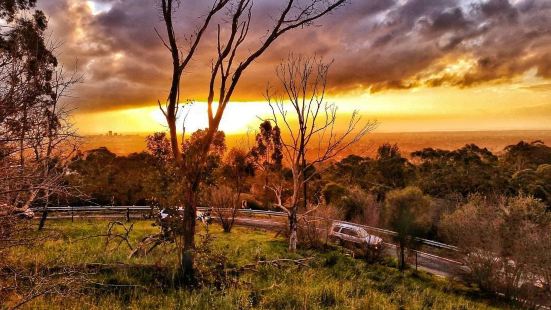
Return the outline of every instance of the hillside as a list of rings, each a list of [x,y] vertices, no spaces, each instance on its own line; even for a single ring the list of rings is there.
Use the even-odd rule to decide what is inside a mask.
[[[392,261],[370,265],[361,260],[352,258],[337,248],[329,248],[323,251],[301,250],[296,254],[288,254],[285,240],[267,232],[236,227],[230,234],[224,234],[217,225],[212,225],[210,232],[212,237],[210,260],[213,256],[218,263],[202,261],[200,270],[212,272],[207,278],[210,284],[192,291],[181,289],[173,282],[173,266],[177,259],[173,243],[158,248],[148,256],[132,259],[127,258],[129,250],[124,243],[118,245],[115,239],[106,245],[104,237],[92,237],[105,233],[108,222],[104,220],[54,221],[48,223],[48,231],[60,233],[59,239],[47,242],[43,247],[23,249],[11,253],[8,259],[19,260],[21,265],[31,269],[39,268],[53,270],[72,269],[87,273],[87,280],[79,291],[87,294],[43,296],[26,305],[26,309],[176,309],[367,309],[498,309],[510,307],[495,300],[486,299],[474,288],[467,287],[460,283],[408,270],[402,275],[394,267]],[[144,235],[157,231],[148,221],[134,222],[130,240],[133,246]],[[248,265],[260,260],[266,261],[284,258],[311,258],[305,265],[291,263]],[[206,235],[204,229],[199,227],[200,236]]]

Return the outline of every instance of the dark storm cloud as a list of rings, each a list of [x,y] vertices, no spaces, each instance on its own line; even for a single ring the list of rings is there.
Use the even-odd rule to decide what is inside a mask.
[[[420,86],[435,87],[445,85],[465,87],[487,83],[506,82],[534,68],[541,78],[551,79],[551,3],[547,0],[353,0],[350,4],[320,21],[320,26],[299,30],[284,37],[246,73],[235,99],[259,99],[268,80],[272,79],[275,65],[290,52],[323,56],[326,60],[334,59],[330,84],[333,92],[341,92],[360,88],[379,91]],[[86,81],[78,90],[82,109],[109,109],[150,104],[164,98],[170,77],[170,58],[154,31],[155,26],[162,33],[164,29],[154,0],[95,0],[98,11],[94,12],[85,0],[41,0],[41,5],[50,18],[53,33],[62,43],[60,58],[67,64],[78,58],[79,67],[86,77]],[[211,58],[216,45],[212,31],[205,38],[197,56],[184,79],[183,88],[186,98],[204,100]],[[280,1],[260,0],[255,3],[253,22],[254,32],[243,48],[244,53],[253,49],[263,37],[279,8]],[[182,1],[182,9],[175,13],[176,27],[183,47],[187,45],[184,34],[193,32],[210,1]],[[450,65],[462,60],[466,65],[450,71]]]

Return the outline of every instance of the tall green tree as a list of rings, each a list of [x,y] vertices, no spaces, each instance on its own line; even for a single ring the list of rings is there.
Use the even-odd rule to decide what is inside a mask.
[[[537,167],[543,164],[551,164],[551,147],[547,146],[540,140],[530,142],[520,141],[519,143],[505,147],[503,159],[506,165],[511,169],[512,173],[516,173],[525,169],[537,169]]]
[[[507,192],[509,189],[508,179],[505,171],[499,166],[498,157],[485,148],[481,148],[473,144],[469,144],[461,148],[452,151],[439,149],[427,148],[412,153],[412,159],[418,163],[418,174],[417,185],[426,193],[434,197],[445,198],[458,194],[464,198],[476,193],[491,194],[497,194]]]
[[[423,236],[429,230],[432,223],[433,215],[430,198],[424,194],[419,188],[413,187],[405,187],[407,188],[390,191],[387,195],[384,207],[383,213],[387,227],[388,227],[397,233],[394,238],[398,245],[399,269],[404,270],[406,266],[405,255],[406,248],[414,248],[416,243],[415,238]]]

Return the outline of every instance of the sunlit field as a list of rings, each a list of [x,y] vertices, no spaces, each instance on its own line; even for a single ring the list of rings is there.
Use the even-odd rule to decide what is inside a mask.
[[[227,254],[228,260],[225,266],[227,281],[219,287],[201,287],[192,291],[178,286],[174,279],[174,266],[177,259],[173,246],[169,244],[162,246],[146,257],[128,259],[129,247],[114,240],[106,244],[106,237],[93,237],[105,233],[108,224],[107,220],[51,220],[47,225],[47,231],[59,233],[59,239],[49,241],[40,247],[22,248],[9,254],[9,258],[30,269],[75,268],[87,273],[87,280],[77,295],[66,297],[44,295],[24,306],[25,309],[147,309],[320,309],[324,308],[347,309],[498,309],[515,308],[502,303],[487,300],[475,289],[453,281],[410,270],[402,274],[395,269],[392,261],[371,265],[347,255],[338,248],[329,248],[322,252],[301,250],[294,254],[288,254],[285,238],[274,237],[274,233],[237,227],[229,234],[222,232],[218,225],[211,225],[209,230],[213,240],[211,246],[213,252]],[[260,265],[254,270],[231,271],[260,260],[271,260],[283,258],[300,258],[314,257],[308,266],[285,264],[279,267],[274,265]],[[132,246],[145,235],[156,231],[149,221],[139,221],[125,224],[134,226],[130,239]],[[203,227],[198,227],[202,239],[206,233]],[[205,268],[218,268],[213,265]]]

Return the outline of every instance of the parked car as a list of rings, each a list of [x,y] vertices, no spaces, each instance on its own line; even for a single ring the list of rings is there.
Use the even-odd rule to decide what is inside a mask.
[[[18,211],[14,212],[14,215],[18,217],[16,218],[22,219],[29,220],[34,218],[35,214],[31,209],[27,209],[23,211]]]
[[[10,207],[6,204],[0,204],[0,217],[7,216],[15,216],[20,219],[30,219],[34,218],[35,214],[34,213],[31,209],[26,209],[23,211],[19,209],[11,207]]]
[[[382,248],[383,244],[383,240],[379,237],[370,234],[366,232],[366,230],[361,227],[350,224],[334,222],[331,227],[329,234],[330,239],[338,243],[345,245],[354,245],[357,247],[365,248],[378,249]]]
[[[197,214],[196,220],[203,222],[205,224],[210,224],[212,220],[211,215],[210,217],[210,212],[205,212],[197,211],[196,216]],[[161,221],[161,222],[169,217],[170,213],[167,209],[162,209],[159,214]],[[177,209],[179,217],[183,217],[184,211],[185,210],[181,207]]]

